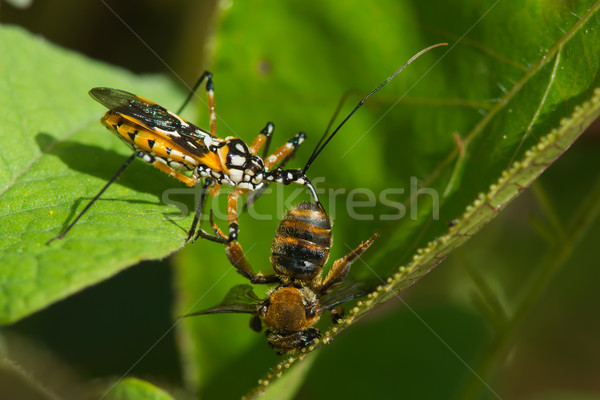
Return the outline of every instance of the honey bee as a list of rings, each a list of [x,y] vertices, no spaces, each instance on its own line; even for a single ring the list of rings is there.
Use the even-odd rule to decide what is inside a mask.
[[[365,295],[369,292],[361,283],[339,286],[347,275],[351,265],[363,252],[369,248],[377,236],[377,233],[340,259],[336,260],[327,274],[323,278],[323,267],[327,261],[332,243],[331,220],[321,205],[311,202],[304,202],[288,211],[279,225],[271,249],[271,260],[275,273],[266,275],[254,272],[246,258],[239,242],[228,243],[226,249],[228,259],[241,275],[249,279],[252,284],[279,284],[267,292],[264,300],[255,295],[252,285],[244,284],[234,286],[228,293],[222,303],[212,308],[186,316],[223,313],[247,313],[252,315],[250,325],[253,330],[260,332],[264,322],[268,344],[280,354],[299,350],[314,343],[322,335],[315,326],[322,314],[329,310],[335,324],[343,314],[335,308],[348,301]],[[211,222],[216,235],[221,237],[225,236],[214,223],[211,215]]]

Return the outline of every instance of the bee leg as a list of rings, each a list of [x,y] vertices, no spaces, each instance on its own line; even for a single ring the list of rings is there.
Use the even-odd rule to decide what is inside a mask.
[[[193,236],[192,242],[195,242],[199,237],[219,243],[226,243],[226,239],[216,236],[211,235],[204,231],[201,226],[203,209],[207,193],[210,187],[216,184],[215,180],[211,178],[206,178],[203,185],[201,194],[200,199],[196,208],[195,213],[194,219],[190,228],[188,232],[188,236],[186,240],[188,243]],[[198,229],[196,232],[196,228]]]
[[[251,317],[250,324],[250,328],[256,332],[261,332],[262,328],[262,323],[260,317],[257,315],[255,315]]]
[[[268,275],[263,275],[261,272],[255,274],[250,264],[245,257],[242,247],[237,241],[227,243],[226,253],[227,257],[232,265],[236,268],[238,273],[250,280],[251,283],[256,284],[278,283],[279,279],[277,275],[272,274]]]
[[[344,311],[342,306],[340,306],[330,310],[331,318],[332,316],[332,321],[334,324],[338,324],[344,317]]]
[[[210,217],[211,225],[217,236],[226,240],[226,255],[230,262],[237,270],[241,275],[250,280],[251,283],[256,284],[280,283],[279,278],[276,274],[264,275],[261,273],[255,273],[246,258],[242,247],[240,243],[231,239],[232,226],[231,221],[229,226],[230,234],[229,238],[222,232],[214,222],[211,210]],[[235,192],[240,195],[244,194],[248,190],[236,188],[230,195],[229,201],[231,201],[231,195]],[[231,215],[229,207],[237,208],[237,198],[238,194],[234,198],[234,204],[228,203],[228,215]],[[234,213],[235,221],[233,226],[237,227],[237,213]],[[236,236],[237,238],[237,231],[235,231]],[[254,323],[256,326],[256,321]]]
[[[269,345],[273,348],[278,349],[277,354],[280,355],[310,346],[318,339],[322,336],[320,332],[317,328],[309,328],[302,331],[289,334],[282,334],[282,333],[269,330],[265,331],[265,335],[267,338]]]
[[[318,289],[321,295],[325,294],[333,287],[338,284],[344,279],[348,272],[352,263],[365,251],[369,248],[377,236],[375,233],[371,238],[361,244],[345,256],[335,261],[329,272]]]

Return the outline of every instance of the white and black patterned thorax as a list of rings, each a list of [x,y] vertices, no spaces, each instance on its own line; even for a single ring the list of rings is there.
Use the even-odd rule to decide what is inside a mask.
[[[231,137],[227,137],[223,145],[217,148],[216,152],[225,168],[219,171],[213,170],[206,166],[202,165],[198,167],[198,175],[215,179],[220,184],[234,186],[254,190],[261,186],[266,172],[263,160],[259,157],[251,153],[246,143],[242,139]]]

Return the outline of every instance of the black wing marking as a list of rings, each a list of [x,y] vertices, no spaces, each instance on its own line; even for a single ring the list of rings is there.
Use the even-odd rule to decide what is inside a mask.
[[[218,305],[209,309],[184,315],[185,317],[199,315],[222,313],[248,313],[253,314],[257,312],[263,301],[256,296],[251,285],[245,284],[233,286],[229,291],[222,302]]]
[[[211,134],[194,125],[175,116],[163,107],[133,94],[122,90],[102,87],[97,87],[90,90],[89,95],[110,110],[116,113],[133,118],[141,124],[152,130],[157,129],[178,134],[189,138],[193,140],[204,139]]]
[[[354,283],[347,284],[340,287],[336,287],[332,292],[324,296],[320,299],[321,311],[322,312],[326,311],[346,302],[366,295],[373,291],[374,289],[373,285],[362,282],[352,282]]]

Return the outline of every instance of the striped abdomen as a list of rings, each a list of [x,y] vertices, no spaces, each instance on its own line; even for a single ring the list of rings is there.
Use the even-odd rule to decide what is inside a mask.
[[[285,275],[295,280],[309,280],[320,274],[329,256],[329,250],[332,244],[331,221],[327,214],[312,202],[303,202],[293,209],[288,211],[279,225],[276,236],[272,244],[272,254],[271,261],[277,274]]]

